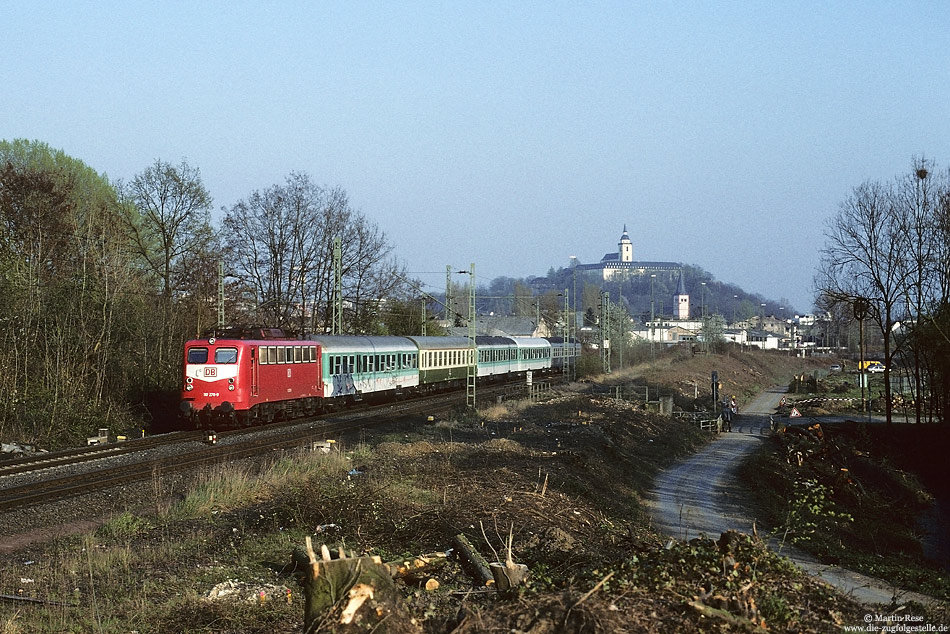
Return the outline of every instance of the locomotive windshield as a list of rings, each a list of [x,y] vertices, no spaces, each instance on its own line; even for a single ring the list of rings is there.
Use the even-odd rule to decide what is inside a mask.
[[[205,364],[208,360],[208,349],[203,347],[188,348],[187,363],[192,364]]]
[[[230,364],[237,363],[238,352],[236,348],[219,348],[215,350],[215,363],[222,364]]]

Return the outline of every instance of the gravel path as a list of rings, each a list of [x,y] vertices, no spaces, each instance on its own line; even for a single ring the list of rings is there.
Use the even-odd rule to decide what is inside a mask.
[[[704,534],[715,539],[723,532],[731,529],[751,534],[754,523],[745,504],[745,492],[735,476],[736,469],[747,455],[757,449],[770,432],[769,415],[775,411],[785,390],[781,388],[774,388],[765,392],[741,412],[738,424],[734,423],[732,432],[723,434],[696,454],[668,469],[657,477],[648,502],[655,526],[661,533],[680,539],[687,540]],[[893,600],[904,602],[912,600],[922,603],[933,603],[935,599],[920,594],[901,590],[886,582],[835,566],[820,564],[808,555],[781,543],[779,539],[769,538],[769,547],[785,556],[809,573],[818,576],[831,585],[865,603],[889,604]]]

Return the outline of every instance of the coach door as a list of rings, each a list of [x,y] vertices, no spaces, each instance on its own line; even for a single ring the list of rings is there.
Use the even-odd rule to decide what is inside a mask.
[[[250,396],[253,398],[259,396],[259,365],[257,357],[258,351],[258,347],[251,347],[250,364]]]

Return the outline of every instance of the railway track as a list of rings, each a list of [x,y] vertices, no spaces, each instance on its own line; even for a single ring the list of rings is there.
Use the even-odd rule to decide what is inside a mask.
[[[56,467],[84,465],[91,467],[80,472],[31,481],[27,483],[0,488],[0,512],[58,500],[152,478],[157,476],[250,457],[302,446],[317,439],[323,440],[362,428],[377,426],[390,422],[396,417],[423,413],[434,414],[459,406],[459,393],[450,393],[376,406],[363,410],[343,412],[316,420],[289,421],[256,428],[223,431],[217,434],[219,439],[229,440],[212,445],[202,443],[206,433],[197,431],[179,432],[114,444],[75,449],[7,463],[0,470],[0,484],[5,476],[49,469]],[[173,457],[144,458],[124,464],[97,468],[95,461],[118,456],[139,453],[162,445],[182,444],[182,451]],[[483,398],[495,398],[511,386],[501,385],[482,389]]]
[[[0,477],[37,471],[57,467],[73,465],[90,461],[144,451],[162,445],[199,438],[202,434],[196,431],[183,431],[120,442],[81,447],[18,458],[0,463]]]

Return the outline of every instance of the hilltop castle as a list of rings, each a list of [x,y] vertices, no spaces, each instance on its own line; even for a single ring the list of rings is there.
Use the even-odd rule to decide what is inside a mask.
[[[595,271],[601,272],[604,281],[617,280],[626,277],[649,275],[658,271],[671,272],[681,270],[681,264],[674,262],[644,261],[634,261],[633,245],[625,225],[618,246],[618,252],[605,254],[599,263],[577,265],[578,270]]]
[[[676,262],[650,261],[634,261],[633,245],[625,225],[618,244],[618,252],[605,254],[600,262],[592,264],[576,264],[578,270],[599,273],[604,281],[618,282],[635,277],[646,277],[661,272],[671,276],[678,271],[679,277],[676,293],[673,295],[674,319],[689,319],[689,296],[686,290],[683,276],[682,265]]]

